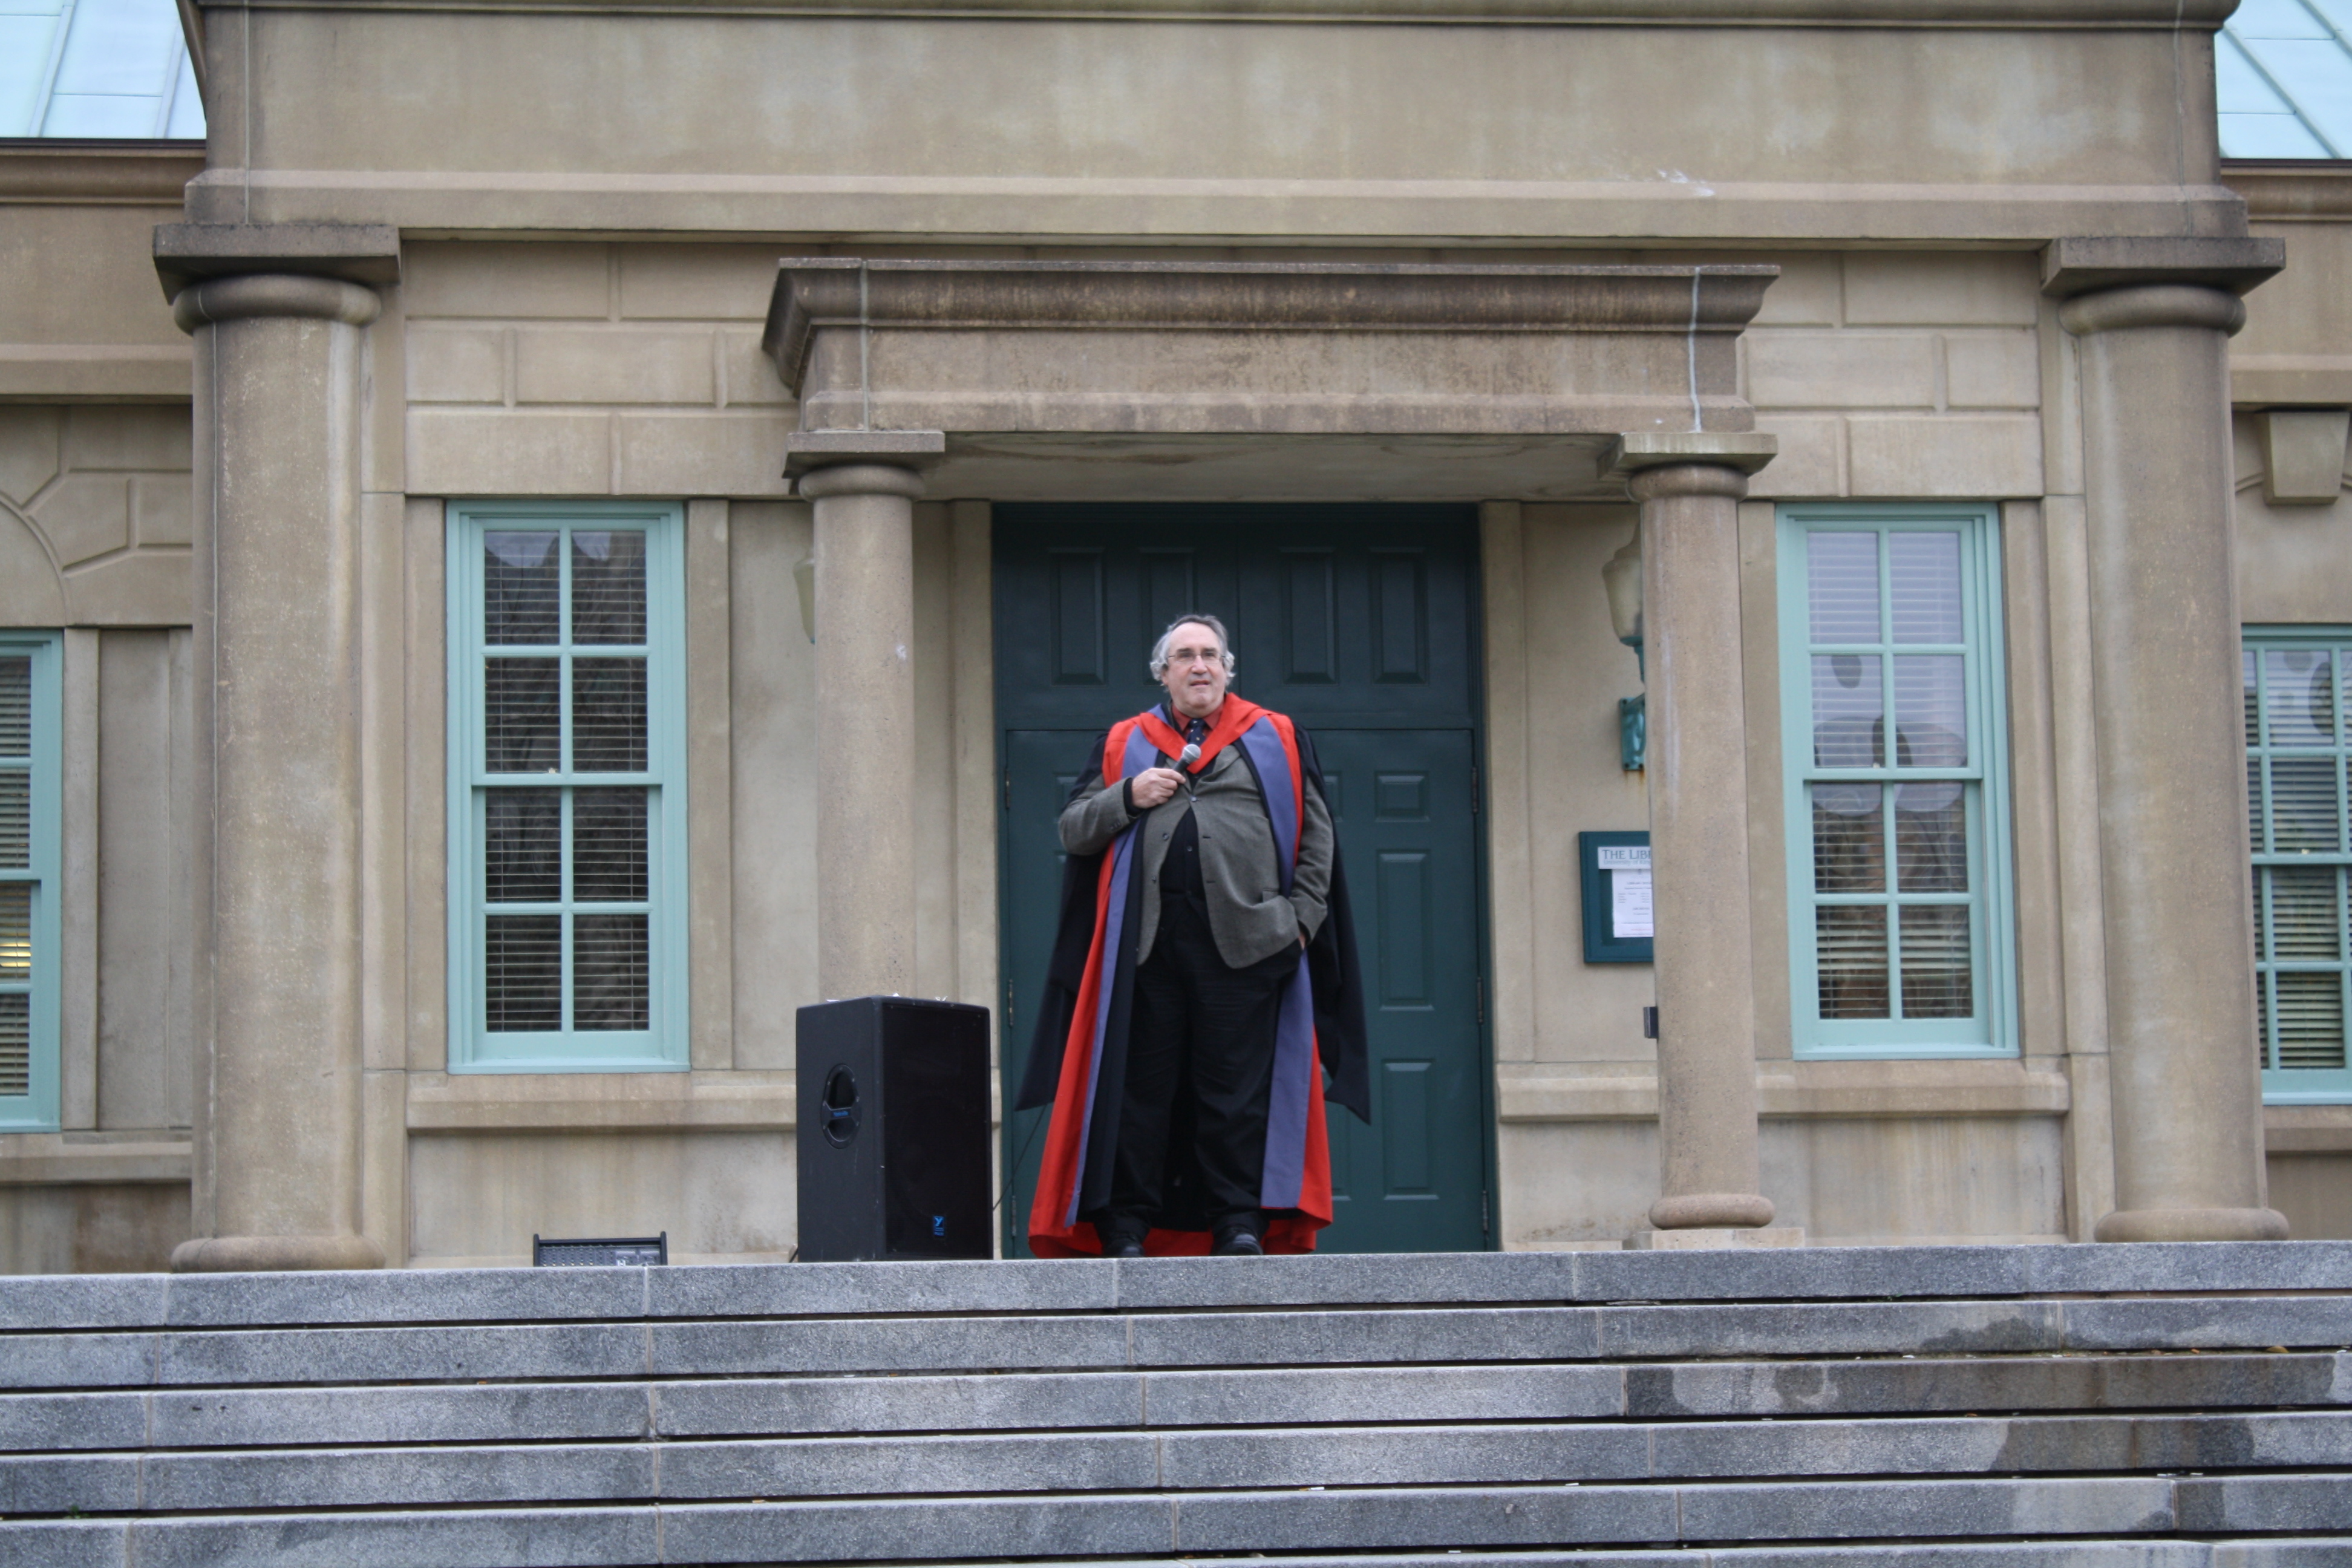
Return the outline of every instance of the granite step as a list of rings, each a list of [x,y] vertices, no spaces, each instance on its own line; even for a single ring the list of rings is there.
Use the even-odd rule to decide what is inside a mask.
[[[2135,1300],[1876,1302],[1681,1306],[1334,1309],[1207,1313],[1180,1312],[594,1322],[40,1332],[1,1334],[0,1388],[33,1390],[401,1382],[533,1381],[796,1373],[1087,1371],[1139,1368],[1506,1363],[1841,1356],[2054,1355],[2089,1352],[2345,1349],[2352,1346],[2352,1294]]]
[[[1491,1366],[717,1379],[658,1383],[513,1383],[0,1394],[0,1453],[89,1449],[685,1439],[757,1436],[1487,1422],[1913,1415],[1930,1413],[2320,1408],[2352,1405],[2352,1355],[2282,1353],[1787,1362],[1685,1364]]]
[[[1631,1483],[1720,1479],[2068,1475],[2352,1468],[2352,1411],[2190,1415],[1847,1420],[1643,1426],[1618,1424],[1292,1427],[1165,1433],[1037,1433],[917,1437],[807,1437],[671,1442],[438,1445],[35,1454],[0,1457],[0,1513],[132,1512],[483,1504],[503,1506],[618,1499],[698,1501],[773,1497],[967,1496],[1158,1490],[1188,1494],[1254,1489]]]
[[[707,1268],[0,1280],[0,1563],[292,1565],[1047,1561],[1102,1564],[1267,1552],[1297,1563],[1906,1564],[1906,1568],[2307,1568],[2352,1563],[2352,1246],[2248,1246],[1870,1249],[1701,1254]]]
[[[0,1559],[17,1565],[292,1564],[511,1568],[515,1564],[876,1563],[1121,1557],[1160,1561],[1188,1554],[1461,1551],[1519,1547],[1656,1548],[1774,1543],[2021,1542],[2263,1531],[2332,1542],[2335,1563],[2352,1528],[2352,1489],[2339,1474],[2252,1477],[1927,1480],[1694,1485],[1417,1489],[940,1500],[930,1497],[580,1507],[240,1514],[0,1524]]]
[[[2073,1296],[2339,1293],[2352,1288],[2352,1242],[1752,1249],[1748,1250],[1294,1257],[1245,1260],[1184,1258],[1004,1263],[819,1264],[580,1269],[509,1268],[297,1274],[0,1277],[0,1331],[298,1326],[339,1323],[479,1323],[895,1315],[1017,1314],[1402,1305],[1952,1300]]]

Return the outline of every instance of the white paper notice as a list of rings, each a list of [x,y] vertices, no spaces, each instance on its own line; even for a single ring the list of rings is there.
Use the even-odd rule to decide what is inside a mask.
[[[1611,870],[1612,910],[1612,931],[1614,940],[1654,939],[1653,894],[1652,872],[1646,867],[1642,868],[1618,868]]]

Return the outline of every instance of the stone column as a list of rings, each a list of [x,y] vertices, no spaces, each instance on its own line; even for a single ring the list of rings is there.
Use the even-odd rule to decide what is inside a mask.
[[[1696,433],[1625,436],[1612,450],[1609,471],[1628,476],[1631,494],[1641,503],[1643,648],[1649,722],[1646,775],[1651,816],[1662,1187],[1649,1219],[1669,1246],[1676,1233],[1716,1232],[1714,1245],[1752,1243],[1774,1217],[1774,1205],[1759,1193],[1753,979],[1748,897],[1747,766],[1737,509],[1750,473],[1769,460],[1777,445],[1769,435]]]
[[[913,592],[913,505],[923,487],[913,468],[890,463],[852,461],[817,468],[800,475],[798,493],[813,501],[815,573],[816,744],[820,785],[818,824],[819,986],[825,998],[912,992],[915,959]]]
[[[158,231],[158,255],[179,325],[196,338],[195,680],[198,993],[200,1187],[194,1238],[173,1252],[176,1271],[381,1268],[382,1249],[361,1234],[361,1110],[358,614],[360,453],[365,327],[380,310],[375,291],[343,277],[268,269],[271,232],[238,229],[226,237],[192,226]],[[299,243],[280,261],[318,263]],[[190,268],[240,269],[187,279]],[[358,243],[383,251],[381,234]]]
[[[2086,517],[2116,1203],[2095,1228],[2098,1240],[2281,1239],[2286,1221],[2267,1206],[2252,973],[2226,342],[2245,319],[2238,295],[2278,270],[2284,248],[2276,239],[2063,240],[2045,253],[2046,291],[2065,300],[2058,319],[2080,342]]]

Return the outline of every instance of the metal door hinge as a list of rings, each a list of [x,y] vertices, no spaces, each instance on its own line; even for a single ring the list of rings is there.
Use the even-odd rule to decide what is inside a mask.
[[[1475,982],[1475,995],[1476,1022],[1482,1028],[1486,1024],[1486,983],[1483,975],[1479,975]]]
[[[1472,798],[1471,804],[1474,816],[1482,813],[1482,799],[1481,771],[1478,765],[1474,763],[1471,770]]]
[[[1493,1229],[1491,1215],[1491,1190],[1482,1187],[1481,1199],[1481,1212],[1482,1236],[1491,1237]]]
[[[1011,788],[1012,781],[1010,770],[1008,767],[1003,774],[1002,787],[1002,809],[1009,813],[1011,803]]]

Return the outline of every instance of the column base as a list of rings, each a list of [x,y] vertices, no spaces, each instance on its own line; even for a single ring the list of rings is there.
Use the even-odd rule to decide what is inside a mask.
[[[379,1269],[385,1266],[384,1253],[373,1240],[356,1235],[331,1236],[198,1237],[182,1243],[173,1249],[169,1267],[173,1273],[205,1273]]]
[[[1782,1247],[1800,1247],[1805,1245],[1803,1227],[1786,1226],[1740,1227],[1716,1226],[1664,1230],[1650,1229],[1638,1232],[1624,1244],[1630,1250],[1664,1250]]]
[[[2268,1208],[2209,1208],[2117,1210],[2098,1220],[2094,1236],[2098,1242],[2170,1242],[2287,1240],[2289,1225],[2283,1214]]]
[[[1664,1195],[1650,1207],[1647,1217],[1653,1226],[1663,1231],[1715,1227],[1758,1228],[1770,1226],[1776,1212],[1771,1201],[1759,1194],[1736,1193],[1698,1193]]]

